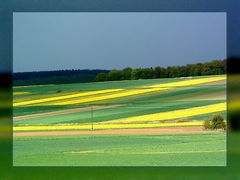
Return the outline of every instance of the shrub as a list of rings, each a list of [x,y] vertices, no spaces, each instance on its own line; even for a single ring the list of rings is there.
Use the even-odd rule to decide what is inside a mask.
[[[107,81],[108,79],[108,74],[103,72],[101,72],[96,76],[95,81],[99,82],[102,81]]]
[[[224,129],[225,131],[226,127],[226,123],[224,121],[223,117],[220,115],[215,115],[212,119],[205,121],[204,126],[205,129]]]

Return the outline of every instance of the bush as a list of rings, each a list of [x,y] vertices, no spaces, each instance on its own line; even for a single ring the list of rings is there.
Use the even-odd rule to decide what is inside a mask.
[[[215,115],[212,119],[205,121],[204,126],[205,129],[224,129],[225,131],[226,127],[226,123],[224,121],[223,117],[219,115]]]
[[[98,74],[97,75],[95,79],[95,81],[99,82],[102,81],[107,81],[108,79],[108,74],[103,72],[101,72]]]

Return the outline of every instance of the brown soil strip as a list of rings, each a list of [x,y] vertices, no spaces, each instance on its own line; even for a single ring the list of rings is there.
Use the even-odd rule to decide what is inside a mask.
[[[63,110],[56,111],[52,112],[42,113],[33,114],[21,116],[14,117],[13,120],[16,121],[32,118],[46,117],[51,116],[67,114],[73,113],[80,112],[88,111],[92,109],[93,110],[105,109],[110,108],[118,107],[120,106],[124,106],[124,104],[115,104],[117,105],[103,106],[96,106],[86,107],[78,108]]]
[[[226,92],[224,91],[220,91],[222,92],[207,93],[209,94],[202,95],[198,95],[191,97],[182,99],[179,101],[188,101],[192,100],[190,101],[199,100],[226,100]]]
[[[219,81],[214,81],[206,83],[202,83],[198,85],[200,86],[205,85],[215,85],[222,84],[226,84],[226,80],[217,80]]]
[[[16,137],[21,136],[55,136],[74,135],[95,135],[100,134],[98,135],[111,134],[157,134],[166,134],[185,133],[202,132],[204,131],[202,126],[195,126],[193,127],[181,127],[161,128],[156,128],[136,129],[127,129],[107,130],[96,130],[92,131],[88,130],[84,131],[45,131],[25,132],[15,132],[12,134]]]
[[[225,96],[222,97],[218,96],[220,97],[215,96],[217,97],[198,97],[194,98],[184,99],[185,100],[226,100],[226,96],[224,97]]]

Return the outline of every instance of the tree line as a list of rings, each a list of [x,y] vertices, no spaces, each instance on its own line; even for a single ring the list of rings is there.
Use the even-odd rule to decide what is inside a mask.
[[[193,76],[214,75],[226,74],[226,60],[214,60],[212,61],[203,63],[189,64],[181,66],[176,66],[162,67],[158,66],[153,68],[152,67],[148,68],[135,68],[135,69],[128,67],[121,70],[119,70],[115,69],[108,72],[102,72],[98,73],[95,79],[97,81],[105,81],[126,80],[133,80],[144,79],[165,78],[184,77]]]
[[[77,83],[92,82],[94,82],[97,75],[98,74],[102,72],[104,73],[108,73],[110,71],[108,70],[81,70],[77,69],[79,70],[66,70],[46,71],[27,72],[23,72],[13,73],[13,85],[16,86],[33,85],[54,84]]]
[[[79,70],[65,70],[47,71],[23,72],[13,73],[13,85],[16,86],[50,84],[78,83],[106,81],[125,80],[151,79],[156,78],[166,78],[181,77],[194,76],[211,75],[226,74],[226,60],[214,60],[206,63],[189,64],[182,66],[176,66],[162,67],[158,66],[153,68],[134,68],[128,67],[121,70],[113,69],[115,70],[101,70],[97,69],[93,70],[89,70],[87,69],[83,70],[77,69]]]

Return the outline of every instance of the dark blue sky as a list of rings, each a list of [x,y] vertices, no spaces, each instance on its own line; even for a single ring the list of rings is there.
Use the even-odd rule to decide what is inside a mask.
[[[14,13],[13,20],[13,64],[14,72],[68,69],[119,69],[127,67],[144,67],[167,66],[208,61],[214,59],[224,59],[226,56],[226,13]]]

